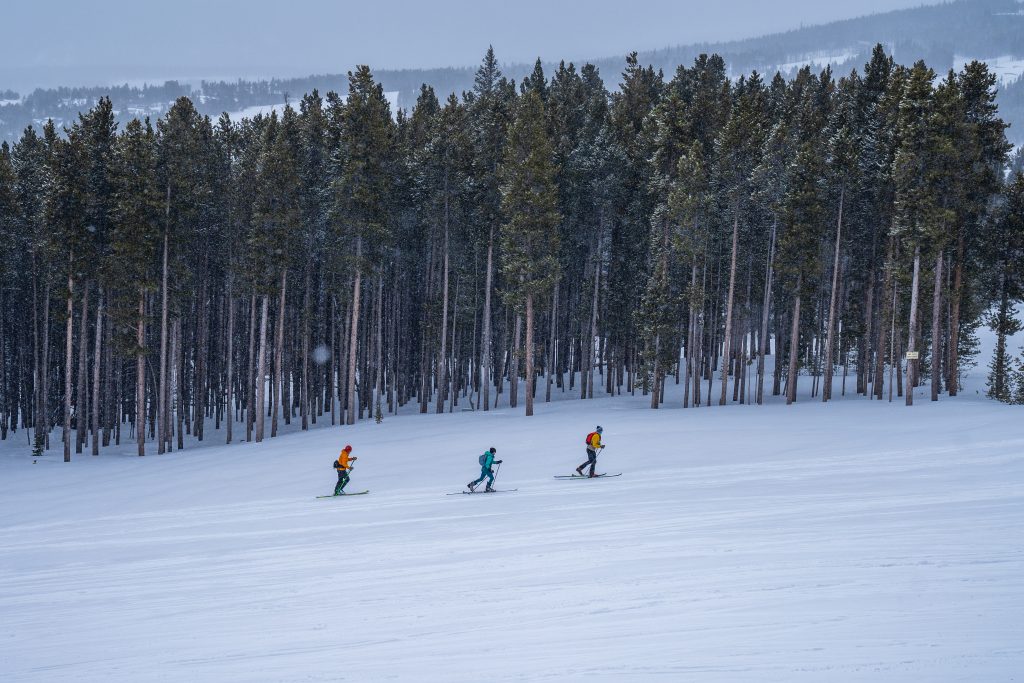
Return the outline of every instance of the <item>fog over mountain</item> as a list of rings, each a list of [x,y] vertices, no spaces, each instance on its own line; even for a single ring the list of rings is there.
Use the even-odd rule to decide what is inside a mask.
[[[0,44],[0,91],[11,88],[24,94],[37,87],[95,85],[175,79],[185,81],[250,79],[344,72],[359,62],[386,69],[475,65],[490,43],[503,61],[586,60],[689,43],[728,41],[876,12],[923,5],[922,0],[849,0],[840,4],[809,0],[733,0],[721,4],[695,0],[649,0],[641,4],[597,0],[562,2],[519,0],[513,3],[490,0],[436,0],[420,3],[375,3],[322,0],[297,0],[285,3],[267,0],[180,0],[172,5],[112,0],[102,3],[56,0],[44,3],[5,3],[0,20],[7,29]]]

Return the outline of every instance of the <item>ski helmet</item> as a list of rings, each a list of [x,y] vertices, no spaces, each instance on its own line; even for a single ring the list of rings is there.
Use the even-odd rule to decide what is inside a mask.
[[[491,454],[496,454],[496,448],[491,446],[489,450]]]
[[[596,427],[596,432],[599,433],[603,433],[603,429],[600,425]]]

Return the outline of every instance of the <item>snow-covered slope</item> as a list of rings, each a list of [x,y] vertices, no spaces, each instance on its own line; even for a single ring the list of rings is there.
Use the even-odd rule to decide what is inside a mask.
[[[229,115],[232,121],[238,121],[244,118],[251,119],[258,115],[268,116],[273,112],[277,112],[280,117],[286,107],[285,102],[271,104],[250,106],[234,112],[230,112]],[[399,91],[391,91],[383,93],[389,104],[392,115],[397,114],[398,110]],[[297,102],[292,102],[293,109],[298,107]]]
[[[257,445],[210,446],[162,456],[79,456],[68,466],[49,455],[37,462],[7,446],[0,463],[0,674],[4,681],[319,681],[641,680],[676,681],[1014,680],[1024,668],[1020,616],[1024,611],[1024,461],[1020,409],[986,402],[973,392],[932,405],[923,394],[914,408],[849,398],[832,403],[649,410],[642,396],[538,404],[538,416],[527,419],[518,411],[389,417],[384,422],[292,434]],[[601,423],[608,443],[599,469],[624,475],[605,480],[554,480],[583,461],[582,436]],[[476,455],[494,444],[502,461],[497,485],[517,493],[447,497],[477,475]],[[368,496],[317,500],[334,487],[332,460],[347,442],[359,457],[350,490],[371,489]]]

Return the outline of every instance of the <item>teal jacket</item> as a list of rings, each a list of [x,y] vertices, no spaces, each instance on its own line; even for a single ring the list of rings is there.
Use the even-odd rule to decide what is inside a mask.
[[[495,458],[494,454],[489,451],[486,451],[481,455],[479,459],[481,466],[483,470],[490,470],[494,463]]]

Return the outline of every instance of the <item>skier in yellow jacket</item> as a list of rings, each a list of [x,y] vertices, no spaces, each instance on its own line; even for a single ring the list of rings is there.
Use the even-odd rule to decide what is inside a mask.
[[[583,471],[589,464],[589,477],[596,477],[595,473],[598,451],[606,446],[601,441],[601,435],[603,432],[602,426],[597,426],[595,431],[587,435],[586,440],[586,447],[588,460],[579,466],[576,471],[579,476],[584,476]]]
[[[338,475],[338,481],[335,489],[334,496],[343,495],[345,487],[349,481],[349,473],[352,468],[352,463],[359,458],[350,455],[352,449],[352,445],[346,445],[340,454],[334,465]]]

